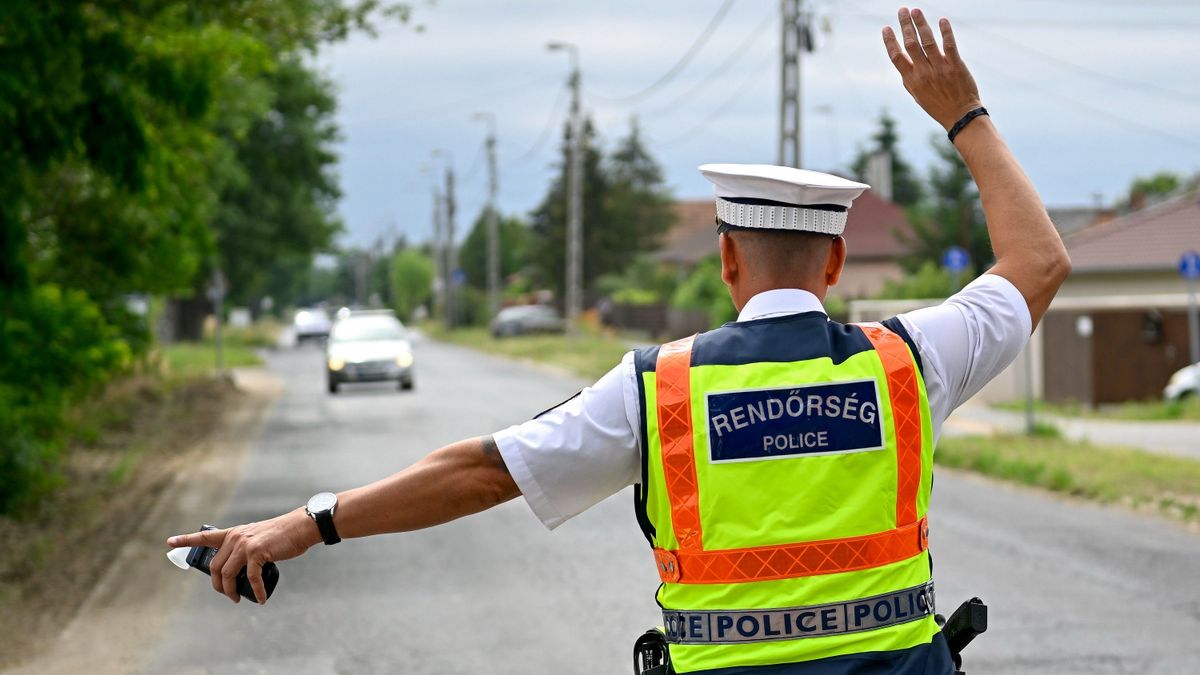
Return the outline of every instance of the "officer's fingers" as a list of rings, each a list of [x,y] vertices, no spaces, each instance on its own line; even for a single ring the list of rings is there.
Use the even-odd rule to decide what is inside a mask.
[[[170,548],[204,546],[219,548],[222,544],[229,531],[228,529],[221,529],[219,530],[208,530],[192,533],[173,536],[167,539],[167,544]]]
[[[928,58],[932,60],[941,55],[938,45],[931,26],[929,24],[922,10],[918,8],[914,8],[911,13],[921,46]]]
[[[939,28],[941,33],[942,39],[943,50],[947,58],[952,62],[956,63],[961,63],[961,58],[949,19],[942,17],[939,22]]]
[[[224,546],[219,549],[209,563],[209,567],[210,581],[213,588],[216,592],[226,594],[224,587],[221,573],[234,549],[235,542],[231,540]]]
[[[251,556],[248,560],[246,566],[248,579],[257,601],[261,605],[265,604],[267,600],[267,595],[264,582],[262,576],[262,565],[267,561],[260,556]]]
[[[910,12],[907,7],[901,7],[898,12],[902,35],[904,48],[909,57],[916,68],[928,62],[928,60],[920,45]]]
[[[240,602],[240,596],[237,589],[236,579],[244,566],[246,566],[246,559],[244,554],[240,550],[232,553],[226,561],[222,568],[220,575],[224,594],[236,603]]]
[[[884,44],[889,58],[894,66],[902,77],[908,75],[912,69],[912,63],[905,54],[900,45],[891,26],[883,28],[882,32]]]

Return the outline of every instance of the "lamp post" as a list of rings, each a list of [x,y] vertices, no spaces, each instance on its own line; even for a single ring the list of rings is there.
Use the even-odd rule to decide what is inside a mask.
[[[434,149],[433,156],[445,158],[445,185],[443,197],[442,222],[444,226],[444,251],[443,282],[445,289],[445,318],[447,328],[454,328],[457,323],[458,302],[456,297],[457,255],[455,243],[455,212],[456,206],[454,190],[454,182],[453,155],[446,149]]]
[[[568,84],[571,90],[570,119],[569,125],[571,138],[568,166],[568,191],[566,269],[566,312],[569,330],[573,333],[577,331],[577,325],[582,306],[583,227],[582,204],[583,197],[582,154],[583,148],[580,94],[581,82],[579,51],[575,45],[562,42],[549,42],[546,48],[551,51],[565,51],[568,55],[571,69]]]
[[[487,241],[487,283],[490,315],[495,316],[500,306],[500,271],[497,203],[498,181],[496,161],[495,115],[489,112],[476,112],[471,118],[486,122],[488,131],[485,143],[487,152],[488,172]]]

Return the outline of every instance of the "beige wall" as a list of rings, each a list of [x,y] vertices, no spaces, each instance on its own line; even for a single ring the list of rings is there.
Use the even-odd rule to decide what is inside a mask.
[[[1175,270],[1156,272],[1110,273],[1079,272],[1071,274],[1056,297],[1062,298],[1103,297],[1129,295],[1148,295],[1182,293],[1186,292],[1185,282]]]
[[[903,271],[897,263],[892,261],[867,261],[851,260],[846,263],[841,279],[837,285],[830,290],[830,294],[843,299],[850,299],[876,296],[883,288],[885,281],[894,281],[903,278]]]

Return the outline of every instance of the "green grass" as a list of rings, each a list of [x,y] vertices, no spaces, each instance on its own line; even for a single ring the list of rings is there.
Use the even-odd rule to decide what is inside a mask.
[[[210,342],[190,342],[170,344],[160,348],[160,356],[167,372],[172,377],[192,378],[211,374],[216,366],[215,346]],[[262,365],[262,361],[253,347],[243,344],[225,343],[223,353],[224,364],[226,368],[255,366]]]
[[[1133,421],[1200,421],[1200,399],[1193,397],[1183,401],[1161,401],[1155,400],[1103,405],[1093,408],[1077,402],[1057,402],[1035,401],[1035,411],[1040,413],[1060,416]],[[1013,411],[1024,411],[1026,402],[1019,400],[1000,403],[995,407]]]
[[[458,329],[449,331],[434,324],[427,324],[422,328],[431,338],[506,357],[542,363],[559,367],[585,378],[598,379],[618,364],[625,353],[629,350],[628,343],[614,336],[586,332],[574,337],[559,334],[519,336],[497,339],[492,337],[486,328],[479,327]]]
[[[1099,445],[1053,437],[999,435],[991,437],[951,437],[940,440],[935,457],[935,464],[970,471],[1004,480],[1105,503],[1119,503],[1139,508],[1151,506],[1169,515],[1191,522],[1200,522],[1200,462],[1183,458],[1157,455],[1127,448]]]

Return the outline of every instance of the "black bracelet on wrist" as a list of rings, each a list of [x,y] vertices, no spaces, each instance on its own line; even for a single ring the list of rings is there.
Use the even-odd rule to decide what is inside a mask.
[[[971,110],[961,117],[952,127],[947,134],[949,141],[953,143],[957,135],[974,119],[982,115],[989,115],[988,111],[984,107],[980,106]]]

